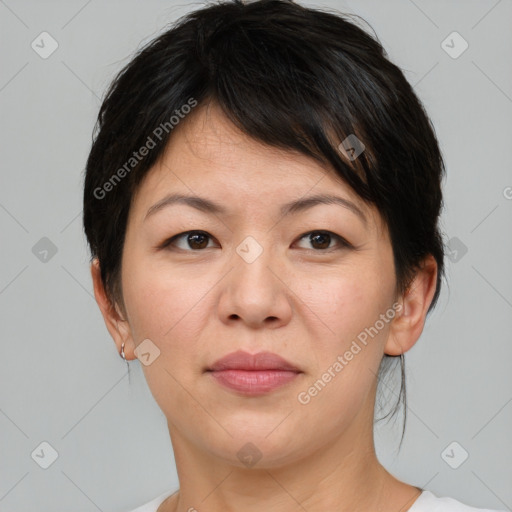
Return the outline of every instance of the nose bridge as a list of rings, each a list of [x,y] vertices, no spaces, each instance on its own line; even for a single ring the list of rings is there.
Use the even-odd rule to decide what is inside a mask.
[[[233,268],[226,283],[220,303],[220,313],[225,320],[237,318],[255,327],[270,318],[275,324],[289,321],[291,310],[285,284],[277,276],[280,266],[277,256],[271,245],[271,237],[264,235],[247,235],[235,248],[232,260]]]
[[[271,293],[276,284],[274,273],[271,269],[274,261],[274,267],[277,266],[276,254],[271,245],[271,239],[269,236],[258,234],[260,235],[248,235],[236,246],[234,258],[234,263],[235,267],[234,271],[233,280],[235,285],[239,285],[241,292],[246,293],[255,298],[260,295]]]

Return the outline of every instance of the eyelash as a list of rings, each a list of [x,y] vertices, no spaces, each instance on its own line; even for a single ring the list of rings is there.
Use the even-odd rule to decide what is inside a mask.
[[[328,235],[333,239],[338,242],[339,247],[333,247],[326,249],[310,249],[311,251],[319,253],[329,253],[338,250],[350,248],[354,247],[342,237],[330,231],[322,230],[313,230],[303,234],[298,237],[299,241],[305,238],[309,235],[316,234]],[[215,239],[205,231],[197,230],[192,230],[177,234],[162,243],[159,247],[159,249],[166,249],[173,250],[172,247],[175,241],[188,235],[199,234],[207,236],[210,240]],[[175,248],[175,249],[187,252],[200,252],[210,248],[208,247],[201,249],[185,249]]]

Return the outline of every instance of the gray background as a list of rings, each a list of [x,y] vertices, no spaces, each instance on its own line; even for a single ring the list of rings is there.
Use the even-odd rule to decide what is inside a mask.
[[[152,38],[177,17],[202,4],[156,1],[0,1],[0,68],[1,150],[0,222],[2,235],[0,290],[1,325],[0,418],[0,511],[123,511],[178,486],[165,418],[148,391],[138,360],[131,362],[130,380],[94,301],[81,222],[82,174],[99,105],[106,86],[137,47]],[[512,357],[512,158],[511,154],[512,74],[512,0],[448,1],[404,0],[343,2],[336,0],[308,3],[360,14],[372,25],[392,60],[404,70],[429,112],[441,142],[448,169],[442,227],[453,251],[447,260],[448,282],[418,344],[407,355],[409,409],[407,432],[402,450],[397,452],[400,421],[376,428],[378,456],[391,471],[406,481],[477,506],[512,510],[512,378],[510,368]],[[44,60],[30,45],[45,30],[58,42],[58,49]],[[456,30],[470,46],[455,59],[444,50],[459,52],[461,39],[443,39]],[[50,453],[41,442],[47,441],[59,456],[46,470],[39,466]],[[390,399],[395,399],[396,386],[389,389]],[[470,455],[462,464],[464,450]]]

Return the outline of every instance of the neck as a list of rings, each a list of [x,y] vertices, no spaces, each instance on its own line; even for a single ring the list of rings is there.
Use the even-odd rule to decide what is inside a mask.
[[[375,453],[372,428],[361,430],[356,434],[347,432],[333,443],[324,445],[309,455],[285,465],[248,469],[235,466],[206,454],[190,442],[169,423],[169,430],[173,445],[181,491],[165,502],[158,512],[189,512],[205,510],[212,512],[226,512],[242,510],[252,512],[264,510],[270,512],[285,512],[333,510],[340,512],[360,512],[386,510],[401,512],[408,510],[421,490],[393,478],[378,461]]]

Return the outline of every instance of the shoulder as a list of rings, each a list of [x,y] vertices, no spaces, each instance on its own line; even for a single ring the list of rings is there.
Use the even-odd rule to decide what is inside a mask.
[[[148,502],[144,504],[139,506],[136,508],[125,512],[157,512],[158,507],[162,504],[164,500],[176,492],[177,491],[167,491]]]
[[[505,512],[494,510],[476,508],[465,504],[455,499],[448,497],[438,497],[429,491],[423,491],[423,492],[412,505],[408,512]]]

